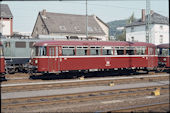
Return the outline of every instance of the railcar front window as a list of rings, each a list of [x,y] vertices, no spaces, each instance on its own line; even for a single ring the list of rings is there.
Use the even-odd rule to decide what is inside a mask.
[[[169,55],[168,51],[169,53],[169,49],[160,49],[160,53],[159,54],[163,56],[168,56]]]
[[[47,51],[46,47],[42,47],[44,46],[40,47],[39,48],[39,56],[46,56]]]

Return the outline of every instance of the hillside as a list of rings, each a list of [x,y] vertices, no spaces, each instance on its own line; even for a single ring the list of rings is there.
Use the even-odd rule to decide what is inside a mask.
[[[127,19],[123,19],[125,20],[117,20],[109,22],[107,24],[110,28],[109,32],[110,31],[109,35],[112,36],[116,36],[114,35],[118,34],[122,33],[122,31],[119,31],[115,28],[120,27],[124,27],[126,25]]]

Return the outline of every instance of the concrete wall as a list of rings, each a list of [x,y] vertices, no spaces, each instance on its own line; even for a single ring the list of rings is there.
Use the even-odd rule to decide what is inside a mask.
[[[1,35],[10,36],[14,33],[12,33],[13,31],[13,24],[12,26],[13,22],[13,19],[0,19],[0,23],[1,27],[0,28],[0,32],[3,34]]]

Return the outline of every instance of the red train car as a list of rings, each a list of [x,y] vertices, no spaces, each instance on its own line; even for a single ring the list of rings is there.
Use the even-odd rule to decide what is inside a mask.
[[[170,68],[170,48],[169,43],[165,43],[167,44],[161,44],[157,46],[159,54],[158,52],[158,62],[160,67],[163,67]]]
[[[32,59],[31,64],[35,66],[35,67],[38,72],[49,73],[59,73],[64,71],[79,70],[77,71],[84,70],[92,70],[113,69],[148,69],[157,67],[158,63],[157,55],[155,54],[156,46],[152,44],[141,42],[122,42],[100,41],[43,41],[41,42],[37,42],[34,46],[34,50]]]
[[[3,47],[1,41],[0,43],[0,74],[6,73],[5,72],[5,62],[3,52]]]

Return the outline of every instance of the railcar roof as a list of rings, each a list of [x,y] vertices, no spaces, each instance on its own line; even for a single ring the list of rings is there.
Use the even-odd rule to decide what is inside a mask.
[[[42,41],[36,42],[34,46],[43,46],[58,45],[79,45],[84,46],[88,45],[97,46],[130,46],[128,45],[135,46],[148,46],[155,47],[155,45],[153,44],[141,42],[134,42],[118,41],[69,41],[53,40],[53,41],[51,40],[49,41]]]
[[[169,43],[167,43],[163,44],[157,45],[158,48],[170,48],[170,47]]]

